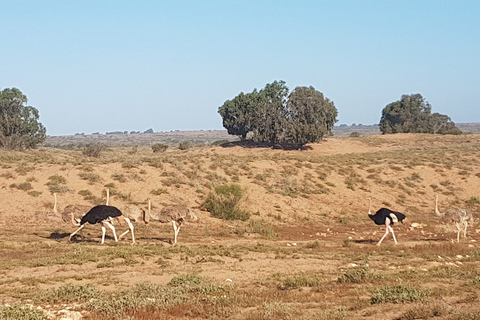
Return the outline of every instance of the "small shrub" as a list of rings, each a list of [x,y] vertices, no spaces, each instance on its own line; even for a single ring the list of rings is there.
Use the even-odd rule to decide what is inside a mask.
[[[215,217],[227,220],[240,220],[245,221],[249,219],[250,213],[239,208],[239,204],[243,196],[243,192],[240,186],[236,184],[226,184],[222,185],[219,185],[214,188],[214,192],[210,193],[202,205],[202,208],[210,212]]]
[[[153,190],[152,191],[151,189],[150,194],[155,195],[168,194],[168,190],[166,189],[161,188]]]
[[[57,175],[53,175],[48,178],[49,182],[49,183],[54,184],[66,184],[67,181],[66,180],[63,176]]]
[[[353,268],[346,271],[343,275],[339,277],[337,281],[340,283],[363,283],[377,279],[383,277],[383,274],[375,274],[371,272],[369,267],[365,265],[364,266]]]
[[[25,191],[32,190],[33,188],[31,184],[32,183],[26,182],[18,184],[12,184],[11,183],[10,188],[17,188],[17,189]]]
[[[66,184],[66,180],[63,176],[57,175],[53,175],[48,178],[49,181],[45,184],[48,186],[50,192],[53,193],[63,193],[69,191],[69,188],[64,184]]]
[[[300,273],[301,274],[288,275],[283,281],[283,287],[286,288],[310,287],[316,287],[322,284],[322,278],[320,275],[316,274],[312,274]]]
[[[259,234],[263,237],[265,238],[272,239],[277,237],[277,235],[274,230],[272,225],[268,224],[267,225],[263,219],[260,220],[250,221],[249,224],[250,233],[255,233]]]
[[[61,286],[57,288],[50,289],[37,293],[36,300],[43,302],[54,303],[86,302],[90,300],[99,297],[100,292],[90,285],[89,284],[81,285],[67,284]]]
[[[179,149],[182,150],[186,150],[191,148],[192,146],[190,142],[188,141],[183,141],[179,143]]]
[[[46,320],[47,316],[42,312],[24,305],[16,303],[12,305],[4,307],[5,306],[0,306],[0,319],[5,320]]]
[[[99,158],[101,154],[106,148],[106,146],[100,143],[91,143],[86,145],[82,152],[84,156]]]
[[[16,177],[10,172],[6,172],[1,174],[0,173],[0,177],[7,179],[13,179]]]
[[[168,148],[169,146],[166,144],[160,143],[156,143],[150,147],[152,148],[152,149],[154,153],[160,153],[165,152]]]
[[[360,137],[361,134],[358,132],[353,132],[348,135],[352,138]]]
[[[429,296],[429,292],[423,289],[411,286],[412,285],[398,285],[394,287],[389,287],[377,288],[373,293],[371,300],[372,304],[392,302],[390,303],[399,303],[410,302],[423,301]]]
[[[116,173],[117,174],[112,174],[111,178],[114,180],[121,182],[126,182],[126,178],[124,174]]]
[[[85,180],[89,181],[90,184],[93,184],[100,181],[101,179],[99,175],[92,173],[79,173],[79,177],[83,180]]]
[[[466,201],[467,204],[471,206],[473,206],[479,204],[480,204],[480,199],[476,197],[471,197],[470,199]]]
[[[25,175],[29,172],[33,171],[35,168],[33,166],[29,166],[25,163],[22,163],[18,165],[18,167],[14,170],[20,175]]]

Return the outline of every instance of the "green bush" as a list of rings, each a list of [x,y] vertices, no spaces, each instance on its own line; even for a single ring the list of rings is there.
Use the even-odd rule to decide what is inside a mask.
[[[165,152],[168,148],[169,146],[166,144],[161,143],[157,143],[151,146],[151,147],[154,153],[158,153]]]
[[[247,211],[241,209],[238,207],[243,196],[243,192],[240,186],[236,184],[225,184],[223,185],[219,185],[214,188],[214,191],[209,194],[202,205],[202,208],[210,212],[213,217],[228,220],[240,220],[244,221],[248,220],[251,214]]]

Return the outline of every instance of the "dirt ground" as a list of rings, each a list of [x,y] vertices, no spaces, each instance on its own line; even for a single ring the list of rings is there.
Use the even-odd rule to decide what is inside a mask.
[[[91,160],[76,152],[48,148],[24,152],[0,152],[2,163],[0,170],[0,244],[3,249],[41,243],[45,246],[69,245],[68,235],[76,227],[65,223],[53,212],[53,196],[48,184],[52,176],[63,176],[68,191],[57,193],[59,211],[69,204],[93,205],[78,192],[87,189],[98,198],[105,198],[104,185],[114,184],[118,192],[110,197],[110,204],[120,208],[130,201],[146,208],[146,200],[151,198],[156,207],[180,203],[190,207],[200,220],[182,226],[177,247],[207,247],[224,248],[262,246],[281,250],[243,251],[240,258],[228,255],[207,258],[201,255],[189,258],[180,252],[169,255],[167,268],[159,269],[158,256],[138,257],[139,262],[133,266],[110,261],[116,268],[98,268],[98,261],[79,264],[54,264],[46,266],[20,266],[0,270],[0,287],[33,288],[39,290],[57,287],[65,282],[77,284],[89,283],[105,291],[117,291],[145,281],[165,286],[176,275],[192,272],[241,287],[262,288],[262,281],[276,274],[283,274],[320,272],[334,283],[345,270],[361,264],[361,259],[351,259],[354,253],[371,255],[370,267],[383,272],[419,271],[461,262],[466,256],[451,253],[434,259],[411,259],[416,249],[431,245],[446,245],[456,239],[456,230],[453,224],[446,224],[434,214],[434,198],[438,193],[440,211],[453,204],[465,206],[466,201],[480,198],[480,166],[477,161],[480,147],[480,134],[452,137],[404,134],[400,135],[366,137],[359,139],[327,139],[302,151],[218,146],[195,148],[187,151],[171,150],[161,156],[164,160],[160,166],[153,166],[140,159],[154,156],[149,148],[141,148],[133,155],[128,148],[112,148],[104,158]],[[216,179],[240,184],[245,191],[243,207],[253,213],[251,220],[262,221],[274,230],[276,237],[269,238],[250,230],[248,222],[220,220],[201,210],[200,205],[209,191],[208,182]],[[394,247],[392,238],[389,234],[380,248],[375,245],[386,229],[375,224],[367,217],[368,197],[372,197],[372,212],[386,205],[407,215],[409,224],[393,226],[399,245]],[[171,224],[152,223],[147,226],[137,224],[136,246],[153,246],[172,247],[173,228]],[[130,245],[130,235],[116,245],[108,229],[105,245],[100,245],[101,232],[99,225],[87,226],[71,248],[107,248]],[[345,319],[393,319],[409,307],[405,305],[380,305],[349,312]],[[467,237],[456,247],[462,253],[478,249],[480,226],[476,223],[469,226]],[[281,259],[281,251],[307,247],[314,242],[321,244],[316,254],[298,254],[296,258]],[[329,192],[298,193],[279,192],[287,187],[293,185],[297,191],[310,184],[329,188]],[[0,301],[11,303],[19,299],[2,293]],[[98,180],[81,178],[82,172],[98,175]],[[471,201],[470,211],[478,218],[477,203]],[[17,188],[21,183],[31,183],[30,191]],[[31,287],[26,279],[43,279]],[[335,306],[335,299],[325,296],[325,301]],[[9,254],[0,259],[17,259]],[[410,260],[401,259],[406,251]],[[479,303],[477,298],[471,305],[478,307]],[[245,233],[238,234],[238,229],[246,229]],[[152,190],[164,190],[153,195]],[[31,190],[39,193],[32,197]]]

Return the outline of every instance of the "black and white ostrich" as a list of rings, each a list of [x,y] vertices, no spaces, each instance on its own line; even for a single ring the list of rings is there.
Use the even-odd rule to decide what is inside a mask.
[[[114,219],[118,219],[122,216],[122,212],[117,208],[113,206],[105,205],[97,205],[89,210],[81,219],[79,224],[80,226],[77,230],[70,235],[70,239],[85,226],[86,223],[95,224],[100,223],[102,226],[102,244],[104,243],[106,230],[105,226],[108,226],[113,232],[114,237],[116,242],[119,242],[115,231],[115,227],[111,223]]]
[[[387,235],[388,235],[389,231],[391,232],[396,246],[398,244],[392,227],[394,223],[399,222],[403,223],[406,218],[404,214],[399,212],[393,211],[387,208],[381,208],[374,214],[371,213],[371,199],[369,196],[369,208],[368,212],[369,218],[373,220],[377,225],[385,225],[386,229],[386,232],[377,244],[378,247]]]

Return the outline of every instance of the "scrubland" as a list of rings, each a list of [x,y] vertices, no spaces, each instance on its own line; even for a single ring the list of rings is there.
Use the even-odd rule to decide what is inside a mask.
[[[329,138],[319,143],[308,145],[305,150],[280,150],[245,144],[209,145],[182,150],[172,147],[161,153],[153,153],[150,147],[108,147],[98,158],[84,156],[81,151],[48,147],[23,152],[0,151],[0,319],[56,319],[75,312],[87,319],[480,319],[480,250],[478,246],[480,231],[478,224],[469,225],[466,239],[456,243],[456,227],[446,223],[434,215],[434,197],[438,194],[440,212],[451,206],[463,207],[480,219],[480,134],[446,136],[399,134],[383,136],[377,135],[354,138]],[[184,204],[196,213],[200,220],[182,225],[177,246],[172,246],[173,229],[171,224],[135,224],[137,242],[133,247],[128,236],[116,244],[108,229],[105,245],[100,244],[101,226],[89,225],[70,242],[68,235],[77,228],[65,222],[54,213],[53,193],[57,194],[59,211],[70,204],[92,205],[105,203],[105,187],[110,189],[110,204],[120,208],[128,203],[145,208],[149,198],[157,208],[172,204]],[[250,218],[242,220],[218,219],[201,208],[205,201],[221,185],[237,185],[243,191],[239,206]],[[409,224],[395,224],[394,228],[399,244],[395,246],[389,235],[379,248],[375,245],[385,232],[384,227],[375,225],[368,217],[368,197],[372,198],[373,211],[386,206],[407,215]],[[126,226],[116,225],[117,230],[125,230]]]

